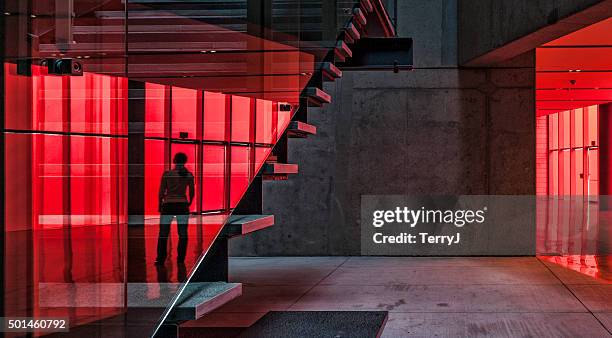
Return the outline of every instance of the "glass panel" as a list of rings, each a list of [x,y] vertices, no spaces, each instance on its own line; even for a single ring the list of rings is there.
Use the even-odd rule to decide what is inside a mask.
[[[172,143],[172,160],[177,153],[181,152],[187,155],[188,160],[185,167],[190,171],[194,178],[200,176],[196,169],[199,160],[196,154],[196,144],[176,143]],[[190,207],[190,212],[197,212],[199,203],[199,188],[197,180],[195,180],[195,194],[193,202]],[[186,191],[184,196],[188,196],[188,192]],[[173,169],[175,164],[172,164]]]
[[[241,146],[231,146],[231,170],[230,193],[230,207],[235,208],[244,193],[245,193],[249,183],[250,163],[250,148]]]
[[[590,146],[595,146],[599,145],[598,140],[598,106],[590,106],[584,109],[588,112],[587,135],[586,133],[585,145]]]
[[[279,109],[278,110],[278,121],[277,125],[278,129],[278,136],[282,135],[289,124],[291,119],[291,111],[283,111]]]
[[[223,94],[211,92],[204,92],[204,140],[213,141],[227,141],[226,129],[228,117],[226,109],[227,96]]]
[[[556,149],[558,149],[558,137],[559,133],[558,114],[552,114],[550,115],[549,116],[549,147],[551,150]]]
[[[167,101],[166,100],[166,94],[167,88],[166,86],[150,83],[145,83],[145,137],[165,137],[165,121]]]
[[[584,153],[583,149],[577,149],[571,152],[572,156],[572,195],[577,196],[583,196],[584,178],[583,165],[584,157]]]
[[[597,196],[599,193],[599,169],[598,165],[599,161],[599,154],[597,149],[588,150],[588,161],[589,177],[588,190],[589,188],[588,195],[591,196]]]
[[[255,161],[256,165],[255,170],[256,174],[259,171],[272,151],[272,147],[256,147],[255,150]]]
[[[167,167],[165,154],[166,150],[165,141],[159,140],[145,140],[145,218],[155,218],[159,217],[159,203],[158,194],[162,176]]]
[[[573,111],[573,122],[572,143],[572,147],[582,147],[584,143],[583,142],[584,137],[583,136],[583,127],[584,129],[583,122],[584,119],[583,115],[583,111],[581,108]]]
[[[560,154],[560,170],[559,170],[561,182],[561,187],[562,191],[561,192],[563,196],[571,196],[571,170],[570,161],[571,157],[570,151],[561,151]]]
[[[250,123],[252,111],[251,110],[251,99],[246,97],[236,96],[232,96],[232,109],[231,140],[234,142],[252,142],[251,137]]]
[[[172,87],[172,138],[199,139],[200,135],[198,124],[199,119],[198,117],[199,111],[198,92],[195,90],[187,89],[176,87]]]
[[[559,127],[560,127],[559,133],[560,139],[560,148],[570,148],[570,129],[571,131],[570,124],[571,120],[570,111],[564,111],[559,113],[560,119],[560,123]]]
[[[275,116],[277,112],[272,108],[277,107],[272,101],[262,100],[257,100],[256,107],[256,143],[274,144],[272,143],[277,140],[275,135],[276,129],[277,117]]]
[[[549,195],[559,195],[559,189],[558,185],[559,179],[559,151],[552,151],[549,155]]]
[[[203,211],[220,210],[225,208],[225,146],[213,145],[203,145],[203,172],[202,177]]]

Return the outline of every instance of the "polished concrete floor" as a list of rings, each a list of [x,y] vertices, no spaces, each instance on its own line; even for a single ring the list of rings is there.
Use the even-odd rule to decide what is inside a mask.
[[[612,281],[597,279],[543,260],[527,257],[505,258],[321,257],[272,257],[268,258],[232,258],[230,264],[231,280],[244,283],[243,296],[229,303],[200,320],[184,324],[193,327],[248,327],[269,310],[388,310],[389,318],[382,337],[455,337],[459,336],[516,337],[612,337]]]

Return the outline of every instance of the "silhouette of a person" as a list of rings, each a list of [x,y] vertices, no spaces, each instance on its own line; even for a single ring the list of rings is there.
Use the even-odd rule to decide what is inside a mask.
[[[179,239],[177,251],[177,263],[183,263],[185,258],[187,248],[189,212],[190,206],[193,201],[195,193],[194,184],[194,176],[185,166],[188,159],[186,154],[180,152],[174,155],[173,163],[175,164],[174,169],[164,172],[161,181],[159,192],[159,199],[160,225],[157,249],[156,265],[163,265],[167,256],[167,244],[172,220],[176,217]],[[189,197],[185,196],[188,188]]]

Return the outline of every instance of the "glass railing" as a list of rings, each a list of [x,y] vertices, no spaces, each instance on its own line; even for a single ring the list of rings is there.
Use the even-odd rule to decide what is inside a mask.
[[[131,320],[132,309],[145,310],[146,317],[134,320],[151,333],[163,322],[192,272],[216,238],[298,108],[303,89],[310,84],[322,61],[327,61],[359,1],[272,0],[268,1],[229,0],[225,1],[195,0],[176,1],[116,0],[30,1],[8,0],[4,2],[4,66],[5,208],[4,233],[5,255],[5,317],[68,317],[73,327],[111,318],[119,322]],[[165,263],[155,266],[160,224],[158,189],[163,172],[172,168],[172,158],[180,151],[188,156],[187,169],[193,174],[195,188],[186,232],[187,244],[179,240],[173,223]],[[152,305],[151,299],[165,299],[165,303]],[[183,265],[176,260],[184,252]],[[279,108],[290,103],[292,110]]]

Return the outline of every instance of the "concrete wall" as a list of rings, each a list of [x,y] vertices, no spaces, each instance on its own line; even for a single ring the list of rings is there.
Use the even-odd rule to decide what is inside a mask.
[[[265,182],[265,210],[276,215],[276,226],[231,242],[231,252],[235,255],[358,255],[360,251],[360,199],[362,194],[409,194],[413,195],[468,194],[533,194],[535,189],[534,57],[531,52],[496,67],[466,69],[457,67],[457,0],[403,0],[399,2],[399,35],[414,37],[415,70],[411,72],[346,71],[342,79],[326,86],[325,90],[333,95],[333,103],[309,115],[309,122],[319,126],[319,135],[305,140],[290,139],[290,162],[300,164],[300,174],[284,182]]]

